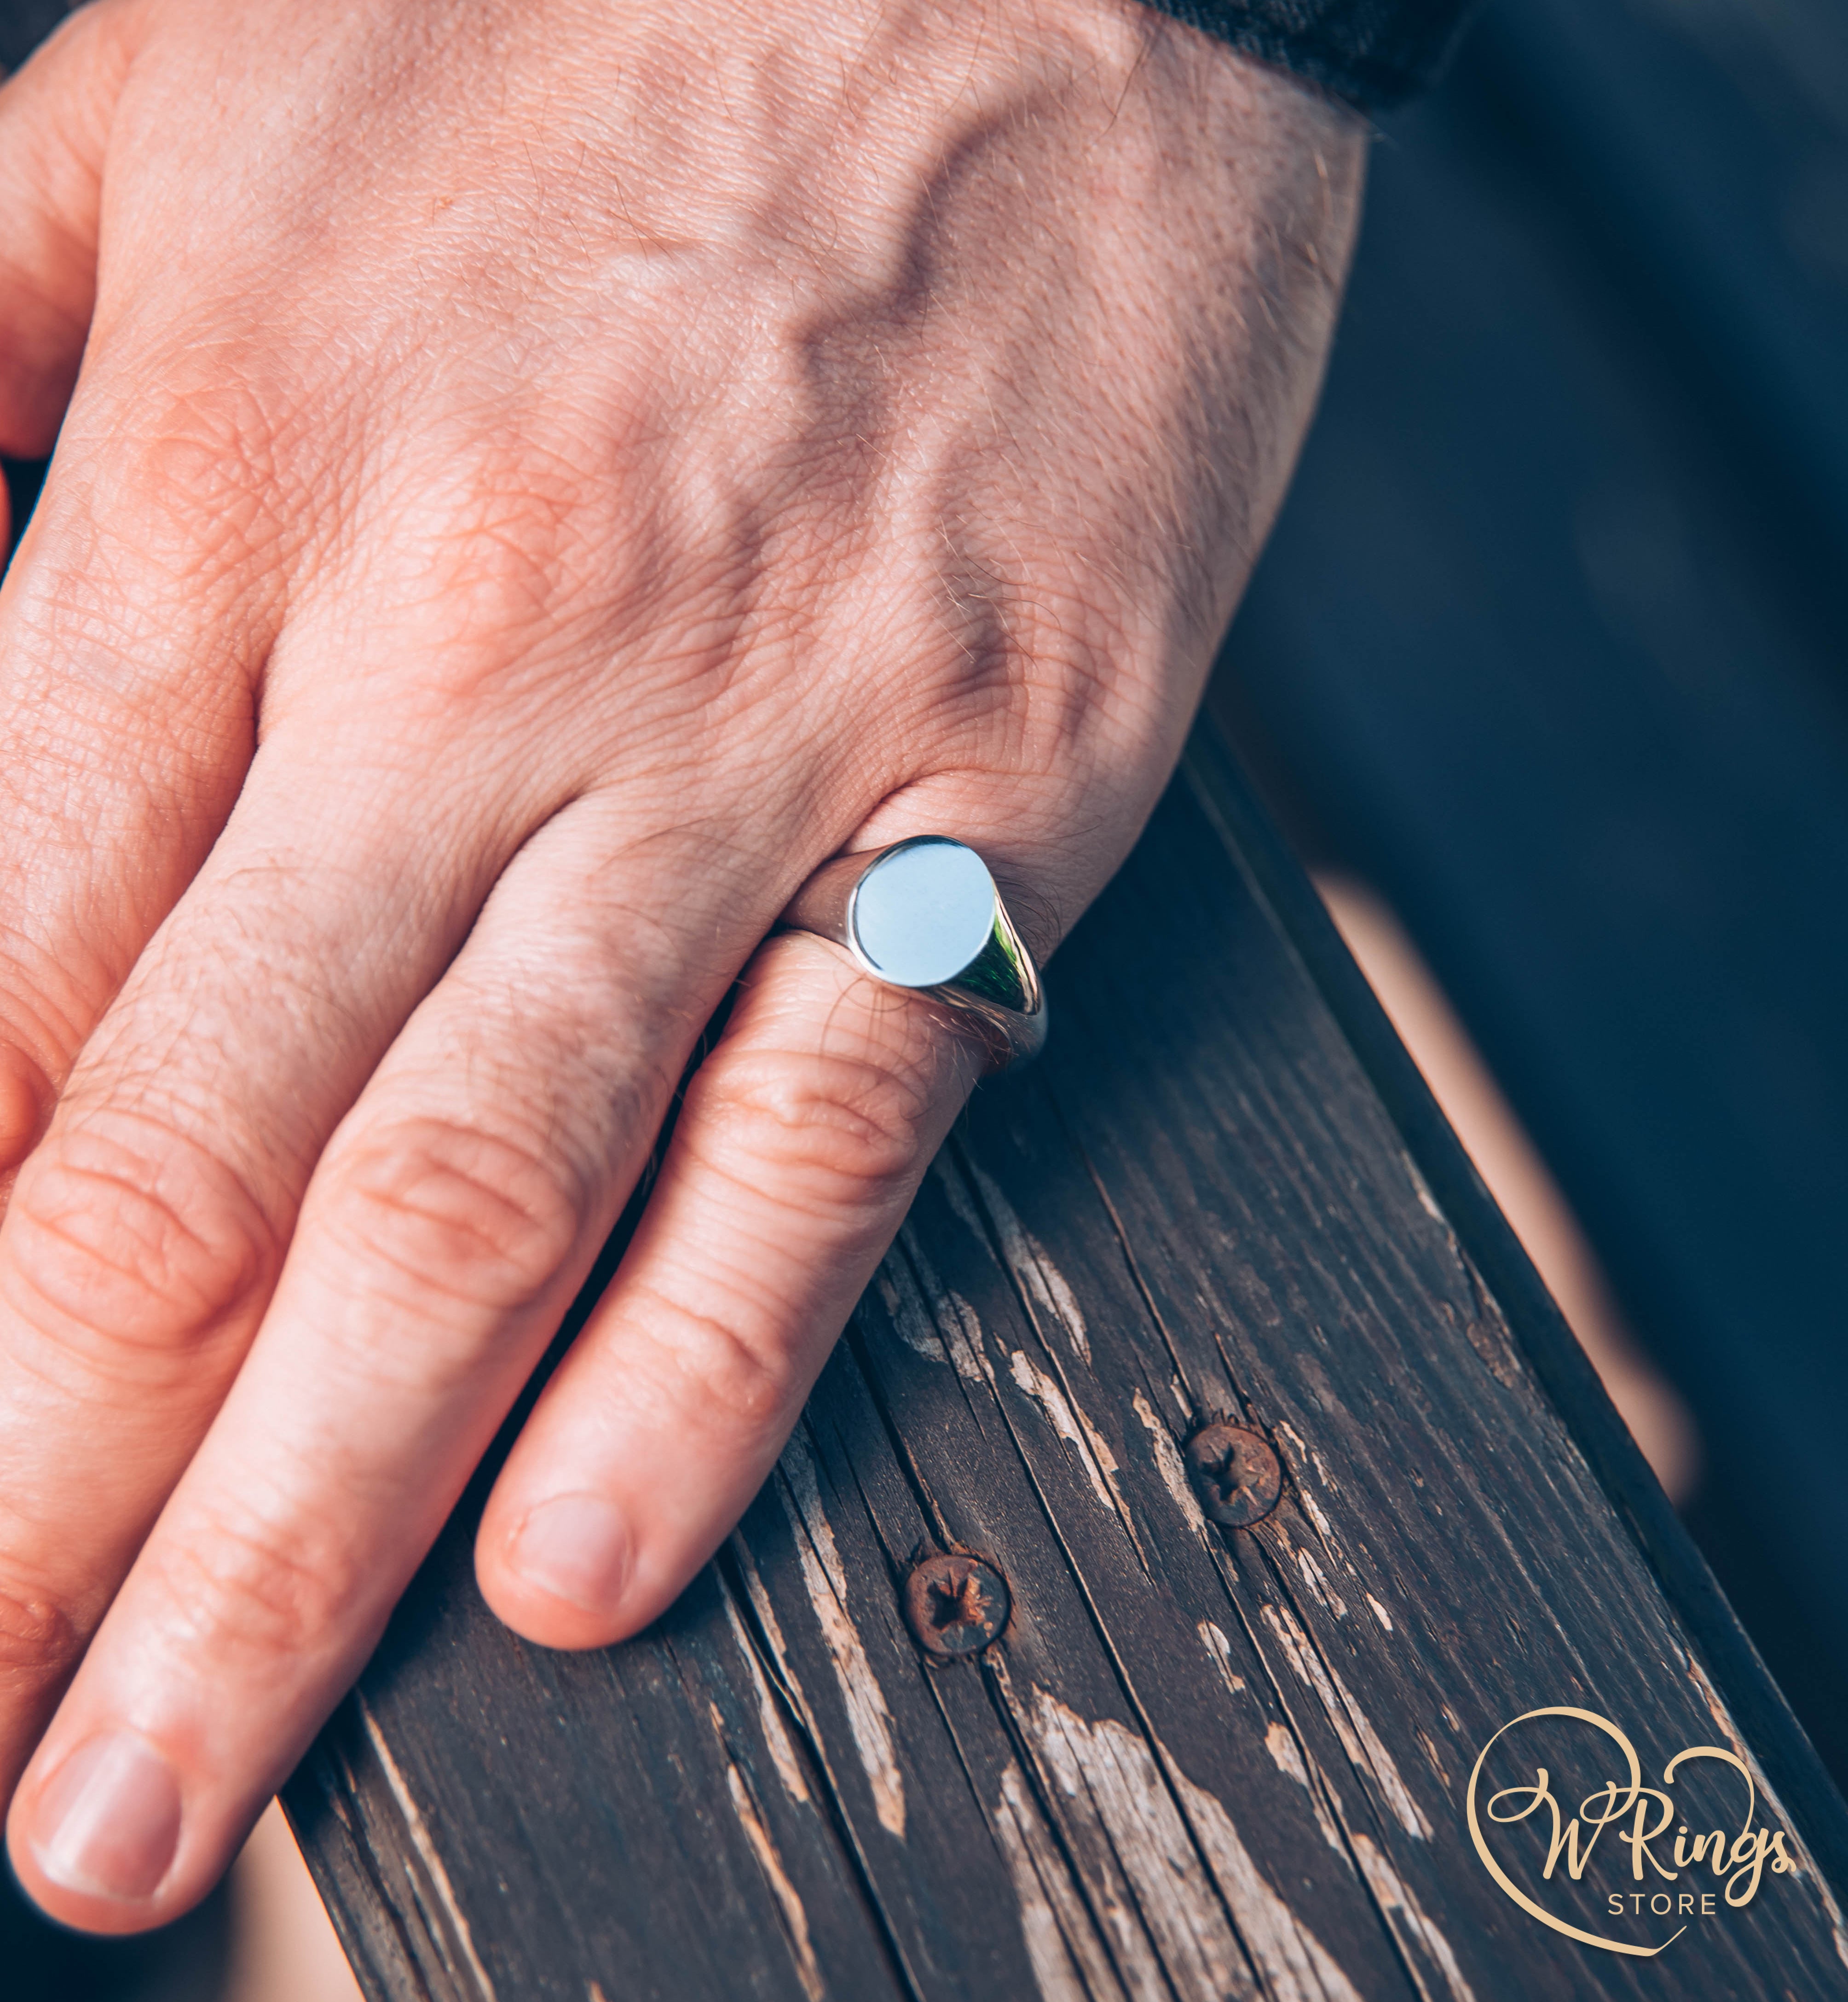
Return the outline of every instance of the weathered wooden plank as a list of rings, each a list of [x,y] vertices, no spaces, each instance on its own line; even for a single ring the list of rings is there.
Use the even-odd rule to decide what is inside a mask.
[[[983,1674],[963,1665],[923,1673],[943,1709],[1023,1903],[1037,1813],[1072,1867],[1044,1896],[1052,1910],[1089,1909],[1092,1925],[1065,1924],[1063,1955],[1034,1956],[1041,1989],[1057,1993],[1058,1969],[1114,1967],[1103,1993],[1177,1981],[1183,1994],[1255,1994],[1323,1967],[1330,1978],[1278,1992],[1345,1995],[1330,1950],[1367,1972],[1371,1993],[1402,1992],[1389,1947],[1359,1883],[1326,1886],[1315,1925],[1295,1913],[1272,1880],[1292,1859],[1326,1855],[1309,1799],[1287,1784],[1266,1748],[1263,1718],[1247,1732],[1226,1731],[1229,1683],[1250,1677],[1254,1666],[1242,1635],[1210,1642],[1179,1612],[1123,1478],[1123,1458],[1072,1397],[1074,1315],[1049,1341],[1033,1326],[976,1224],[981,1199],[955,1162],[946,1160],[859,1321],[852,1358],[840,1360],[818,1402],[816,1436],[838,1442],[847,1476],[883,1516],[885,1498],[868,1478],[897,1440],[917,1506],[882,1527],[890,1550],[922,1540],[992,1554],[1015,1584],[1015,1619],[1004,1649]],[[869,1386],[886,1421],[883,1435],[828,1424],[839,1400]],[[1244,1839],[1219,1801],[1236,1796],[1260,1825]],[[898,1668],[905,1683],[919,1676],[915,1651]]]
[[[1209,736],[1201,736],[1131,862],[1056,962],[1055,1042],[1036,1069],[985,1090],[936,1168],[778,1470],[720,1561],[657,1629],[601,1656],[547,1657],[497,1628],[468,1575],[474,1503],[461,1510],[349,1704],[289,1790],[291,1812],[375,1997],[835,1996],[1282,1998],[1825,1995],[1848,1980],[1848,1936],[1811,1856],[1841,1871],[1846,1817],[1289,861]],[[1808,1846],[1802,1866],[1652,1961],[1593,1950],[1545,1928],[1503,1894],[1470,1846],[1463,1797],[1477,1753],[1523,1711],[1562,1704],[1624,1721],[1654,1769],[1685,1744],[1749,1742],[1768,1819]],[[964,1546],[992,1555],[1014,1586],[1013,1625],[978,1662],[928,1664],[902,1624],[900,1586],[919,1550]],[[1205,1524],[1179,1466],[1187,1428],[1216,1407],[1268,1431],[1291,1477],[1278,1512],[1250,1532]],[[1602,1862],[1559,1906],[1586,1922],[1628,1878]],[[1491,1766],[1497,1786],[1532,1781],[1511,1746]],[[1714,1815],[1733,1772],[1713,1766],[1700,1797]]]
[[[710,1570],[640,1647],[581,1658],[507,1646],[472,1592],[466,1541],[445,1545],[400,1616],[408,1655],[396,1672],[370,1673],[295,1783],[289,1800],[346,1943],[369,1993],[472,2002],[494,1995],[587,1998],[598,1983],[607,1997],[724,1995],[811,2002],[823,1993],[876,1997],[905,1993],[832,1822],[827,1785],[809,1760],[724,1576]]]

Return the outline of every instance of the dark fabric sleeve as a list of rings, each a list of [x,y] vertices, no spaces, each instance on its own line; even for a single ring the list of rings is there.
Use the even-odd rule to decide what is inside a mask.
[[[1425,88],[1439,69],[1470,0],[1150,0],[1152,4],[1257,58],[1307,77],[1364,109],[1386,109]],[[0,69],[15,68],[64,14],[68,0],[0,0]]]
[[[1472,0],[1150,0],[1150,4],[1264,61],[1308,78],[1364,110],[1387,109],[1425,89],[1439,72]]]

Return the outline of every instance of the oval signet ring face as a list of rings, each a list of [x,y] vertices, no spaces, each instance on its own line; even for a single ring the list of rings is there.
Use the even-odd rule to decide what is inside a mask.
[[[938,986],[954,980],[980,957],[994,931],[998,898],[992,878],[980,857],[965,845],[948,841],[922,841],[885,851],[859,878],[849,909],[850,943],[876,975],[894,984],[918,989]]]
[[[878,850],[839,856],[815,871],[782,915],[783,926],[814,933],[846,950],[863,970],[882,982],[929,995],[950,1010],[988,1046],[991,1069],[1030,1058],[1044,1043],[1047,1010],[1038,972],[1006,908],[987,864],[973,849],[948,836],[922,835]]]

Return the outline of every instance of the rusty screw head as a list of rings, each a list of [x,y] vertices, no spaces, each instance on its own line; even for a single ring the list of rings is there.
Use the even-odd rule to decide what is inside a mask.
[[[1187,1442],[1184,1456],[1190,1477],[1205,1514],[1212,1521],[1228,1526],[1247,1527],[1267,1516],[1277,1505],[1282,1485],[1281,1467],[1274,1448],[1255,1430],[1218,1421],[1206,1425]]]
[[[1011,1596],[1005,1577],[990,1560],[967,1554],[954,1553],[927,1557],[913,1565],[905,1587],[905,1607],[908,1624],[921,1648],[939,1659],[954,1659],[975,1653],[998,1639],[1006,1627],[1011,1611]]]

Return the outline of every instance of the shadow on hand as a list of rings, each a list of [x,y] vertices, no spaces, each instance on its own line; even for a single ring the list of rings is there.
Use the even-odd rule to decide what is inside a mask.
[[[8,563],[35,505],[49,461],[2,461],[11,511],[11,532],[5,553]],[[0,563],[0,574],[3,574],[6,563]]]

